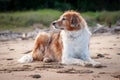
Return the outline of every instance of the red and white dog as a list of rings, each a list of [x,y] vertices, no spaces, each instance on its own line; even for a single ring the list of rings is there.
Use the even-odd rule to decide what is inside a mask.
[[[22,57],[22,58],[18,60],[21,63],[28,62],[32,62],[34,60],[44,61],[45,62],[58,61],[64,64],[78,64],[84,66],[90,64],[93,66],[94,66],[100,63],[95,61],[91,59],[89,51],[89,42],[91,33],[88,29],[87,23],[86,22],[78,12],[72,11],[68,11],[64,13],[58,20],[53,22],[52,24],[56,29],[60,29],[61,30],[57,33],[53,33],[55,32],[50,33],[44,32],[39,34],[36,39],[35,42],[35,44],[31,55],[26,55]]]

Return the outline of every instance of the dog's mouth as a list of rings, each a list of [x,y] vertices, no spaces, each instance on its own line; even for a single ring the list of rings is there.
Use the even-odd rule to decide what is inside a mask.
[[[52,24],[55,29],[65,30],[63,29],[65,28],[61,27],[57,26],[57,25],[54,21]]]
[[[64,28],[60,27],[58,27],[54,26],[55,30],[56,29],[64,30]]]

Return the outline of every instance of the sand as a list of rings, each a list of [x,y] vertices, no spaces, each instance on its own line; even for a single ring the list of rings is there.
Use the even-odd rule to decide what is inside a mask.
[[[37,61],[30,63],[20,64],[16,61],[25,54],[29,54],[33,48],[34,40],[26,40],[4,41],[0,41],[0,80],[33,80],[37,79],[42,80],[120,80],[120,34],[97,34],[99,35],[94,35],[91,37],[90,46],[90,50],[92,58],[96,61],[100,62],[103,65],[100,67],[95,67],[97,68],[89,67],[84,67],[77,65],[64,65],[59,63],[53,62],[55,63],[45,63],[38,61]]]

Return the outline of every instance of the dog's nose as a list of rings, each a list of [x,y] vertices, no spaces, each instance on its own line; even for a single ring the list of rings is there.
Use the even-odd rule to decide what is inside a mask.
[[[56,23],[57,22],[53,22],[52,25],[55,25]]]

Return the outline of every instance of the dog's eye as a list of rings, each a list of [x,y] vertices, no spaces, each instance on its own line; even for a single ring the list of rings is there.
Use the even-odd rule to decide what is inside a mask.
[[[62,18],[62,21],[66,20],[66,18]]]

